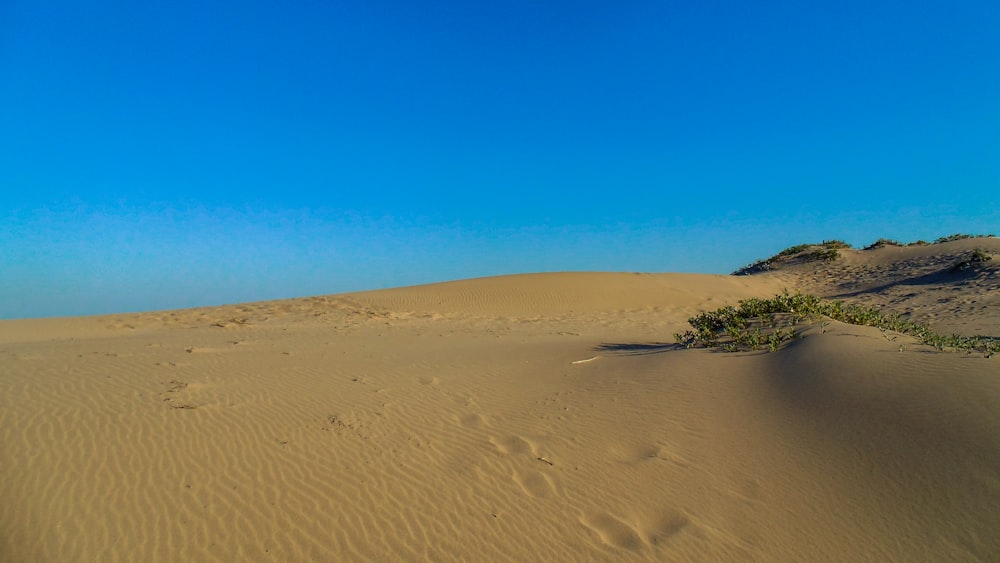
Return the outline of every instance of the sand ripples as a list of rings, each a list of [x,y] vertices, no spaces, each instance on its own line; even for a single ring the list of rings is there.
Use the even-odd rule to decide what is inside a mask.
[[[709,560],[919,560],[924,556],[973,559],[997,552],[995,499],[1000,487],[996,378],[988,359],[914,352],[904,355],[878,332],[832,325],[775,355],[678,351],[660,344],[690,313],[774,290],[775,280],[651,276],[631,274],[566,274],[457,284],[94,321],[102,328],[73,337],[0,339],[0,446],[5,472],[0,487],[0,560],[32,561]]]

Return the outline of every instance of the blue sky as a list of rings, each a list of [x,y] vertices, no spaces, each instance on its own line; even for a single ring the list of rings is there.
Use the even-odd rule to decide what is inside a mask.
[[[1000,6],[995,2],[521,2],[302,1],[294,2],[5,0],[0,6],[0,318],[75,315],[173,308],[341,292],[507,273],[577,270],[726,272],[793,244],[837,237],[860,246],[884,236],[908,241],[959,232],[1000,232]]]

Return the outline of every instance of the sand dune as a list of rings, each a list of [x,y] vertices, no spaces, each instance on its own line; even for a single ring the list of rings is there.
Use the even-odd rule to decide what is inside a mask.
[[[1000,260],[992,260],[977,268],[966,271],[952,272],[952,267],[968,258],[977,247],[1000,257],[1000,238],[975,238],[924,246],[886,247],[873,250],[840,249],[842,259],[822,264],[809,263],[753,277],[778,279],[819,295],[877,306],[911,316],[915,320],[932,324],[938,331],[965,334],[977,333],[1000,336],[997,309],[1000,304]]]
[[[790,287],[893,308],[952,330],[998,334],[997,266],[952,275],[941,272],[975,246],[1000,254],[996,238],[920,247],[849,251],[838,262],[802,264],[752,276],[608,273],[571,273],[506,276],[399,289],[189,310],[98,317],[0,322],[0,445],[5,473],[0,488],[0,561],[493,561],[992,561],[1000,553],[1000,358],[935,351],[901,335],[892,340],[876,329],[834,323],[807,328],[805,336],[777,353],[676,350],[672,336],[694,313]]]

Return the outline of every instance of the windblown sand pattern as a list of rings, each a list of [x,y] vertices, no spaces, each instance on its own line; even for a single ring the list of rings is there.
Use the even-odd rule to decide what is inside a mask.
[[[1000,553],[1000,359],[933,351],[901,337],[895,342],[875,329],[845,325],[815,326],[778,354],[675,350],[672,337],[693,313],[796,287],[903,310],[932,323],[994,335],[1000,332],[996,266],[950,278],[940,272],[972,245],[1000,254],[996,239],[921,247],[849,252],[839,261],[745,277],[667,274],[569,273],[499,277],[373,292],[211,308],[101,317],[0,322],[0,446],[5,474],[0,486],[0,561],[623,561],[992,561]]]

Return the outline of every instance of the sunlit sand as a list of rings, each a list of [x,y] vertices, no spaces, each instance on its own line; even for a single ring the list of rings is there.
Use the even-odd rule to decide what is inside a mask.
[[[558,273],[506,276],[379,291],[197,309],[95,317],[0,321],[0,431],[4,476],[0,483],[0,561],[622,561],[989,561],[1000,552],[1000,357],[937,351],[908,337],[836,322],[803,326],[802,336],[775,353],[679,349],[672,341],[690,316],[750,297],[769,297],[787,288],[898,311],[947,333],[1000,335],[1000,259],[969,272],[947,273],[948,267],[976,247],[1000,256],[1000,240],[989,238],[922,246],[843,251],[838,261],[804,263],[749,276],[623,273]]]

